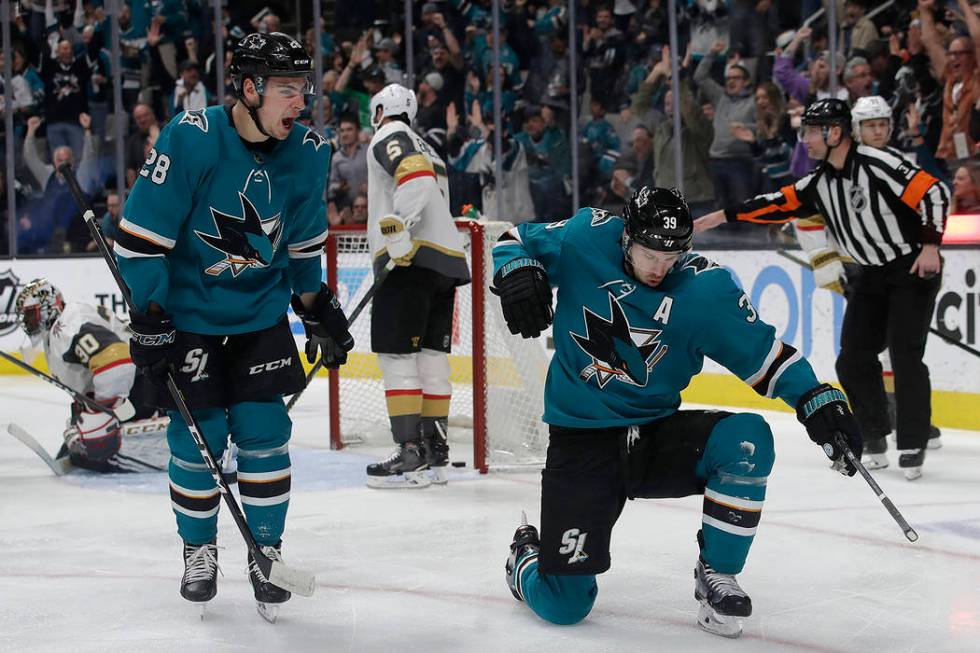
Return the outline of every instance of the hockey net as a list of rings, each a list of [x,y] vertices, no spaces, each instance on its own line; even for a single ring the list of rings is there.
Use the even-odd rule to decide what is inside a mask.
[[[452,393],[449,421],[450,447],[472,446],[474,467],[480,471],[516,469],[543,464],[548,440],[547,428],[541,421],[543,410],[543,385],[549,359],[541,342],[513,336],[508,332],[497,299],[488,292],[493,270],[491,248],[500,234],[511,227],[510,223],[458,220],[456,225],[464,239],[473,282],[456,290],[450,361]],[[332,449],[358,444],[382,445],[393,443],[387,416],[383,382],[376,355],[370,352],[371,311],[366,309],[350,328],[356,343],[343,368],[330,372],[330,433]],[[357,304],[374,282],[365,226],[346,225],[332,228],[327,241],[327,277],[347,311]]]

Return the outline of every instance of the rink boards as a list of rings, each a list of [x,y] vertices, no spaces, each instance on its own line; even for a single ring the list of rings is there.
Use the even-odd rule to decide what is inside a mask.
[[[798,348],[811,362],[821,380],[836,381],[834,367],[845,300],[816,286],[811,272],[772,250],[740,251],[717,250],[705,252],[707,256],[728,269],[746,290],[763,319],[774,325],[782,340]],[[14,300],[21,287],[36,277],[46,277],[61,289],[67,300],[107,306],[125,318],[125,307],[103,262],[99,258],[11,259],[0,262],[0,348],[14,354],[28,342],[16,325]],[[932,379],[934,424],[980,431],[980,358],[935,336],[930,334],[926,356]],[[945,269],[932,326],[948,338],[975,350],[978,346],[977,314],[980,310],[979,258],[975,249],[944,250]],[[683,397],[689,401],[778,409],[781,405],[759,396],[712,361],[706,361],[704,373],[695,378]],[[371,280],[369,269],[342,270],[339,276],[344,282],[337,292],[344,306],[351,306],[367,288]],[[454,383],[470,383],[469,355],[464,353],[453,356]],[[471,352],[469,329],[454,329],[454,351]],[[0,374],[17,374],[21,371],[8,363],[1,362]],[[358,344],[354,356],[369,356],[367,342]],[[469,288],[463,287],[457,305],[467,304]],[[291,317],[297,338],[302,338],[302,327]],[[506,385],[508,381],[506,374],[489,382]],[[372,374],[373,366],[361,366],[359,374]],[[710,319],[711,307],[705,306],[705,319]],[[541,347],[546,347],[547,335],[541,337]],[[44,370],[43,360],[36,360]]]

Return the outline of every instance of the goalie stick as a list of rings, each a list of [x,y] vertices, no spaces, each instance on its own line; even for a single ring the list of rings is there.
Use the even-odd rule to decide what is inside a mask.
[[[354,323],[357,318],[377,291],[388,275],[395,266],[395,261],[390,259],[386,265],[379,271],[372,285],[367,292],[354,309],[348,319],[348,326]],[[295,404],[318,372],[323,366],[323,361],[322,356],[310,370],[306,377],[306,383],[304,387],[292,396],[286,406],[287,413]]]
[[[63,476],[77,467],[71,462],[64,444],[55,456],[51,456],[39,441],[25,429],[16,424],[10,423],[6,431],[38,455],[57,476]],[[102,471],[120,473],[154,471],[160,472],[167,471],[163,467],[147,462],[135,456],[117,453],[109,458],[110,467]],[[121,432],[124,442],[129,438],[156,433],[165,429],[170,420],[166,418],[153,418],[144,421],[122,425]],[[133,468],[133,465],[139,465],[142,469]]]
[[[58,458],[53,458],[35,438],[22,428],[15,424],[11,423],[7,428],[8,433],[21,442],[37,454],[48,466],[56,476],[62,476],[66,474],[74,468],[69,458],[66,456]]]
[[[847,445],[846,440],[842,434],[836,433],[834,437],[838,446],[844,454],[847,459],[857,470],[870,486],[889,513],[903,531],[907,539],[911,542],[916,542],[919,537],[917,533],[910,525],[894,504],[881,488],[858,458]]]
[[[311,573],[289,566],[282,562],[274,560],[265,555],[255,541],[241,508],[234,496],[197,422],[190,411],[183,394],[177,386],[172,373],[167,372],[166,386],[197,447],[248,549],[265,578],[271,583],[281,588],[303,596],[312,596],[316,586],[315,577]],[[62,174],[76,203],[83,213],[83,218],[96,245],[107,265],[131,313],[134,309],[132,298],[125,282],[98,226],[96,217],[80,187],[71,164],[65,163],[58,167],[58,172]]]
[[[75,400],[85,405],[94,411],[106,413],[117,419],[121,419],[112,410],[100,404],[93,399],[73,389],[60,381],[25,362],[21,361],[6,353],[0,350],[0,357],[12,363],[30,373],[65,391]]]

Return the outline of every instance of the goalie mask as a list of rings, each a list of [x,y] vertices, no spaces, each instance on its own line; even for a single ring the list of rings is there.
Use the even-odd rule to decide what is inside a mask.
[[[27,284],[16,299],[16,312],[18,322],[27,335],[34,339],[46,333],[60,316],[65,306],[61,292],[52,284],[45,279],[36,279]]]

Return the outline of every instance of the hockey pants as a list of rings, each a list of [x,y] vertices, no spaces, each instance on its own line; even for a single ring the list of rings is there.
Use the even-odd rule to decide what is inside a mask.
[[[219,462],[226,447],[229,434],[238,448],[238,488],[245,516],[256,542],[261,545],[272,545],[280,542],[288,506],[291,479],[288,445],[292,425],[280,396],[272,400],[235,403],[229,409],[217,408],[196,409],[193,413],[214,456]],[[171,453],[169,466],[170,494],[180,537],[189,544],[202,544],[215,540],[220,494],[184,421],[178,412],[171,410],[167,437]]]
[[[736,575],[742,570],[758,525],[765,496],[767,479],[775,458],[772,432],[762,417],[750,413],[739,413],[719,421],[712,430],[694,473],[705,485],[702,521],[703,547],[700,556],[718,572]],[[521,570],[521,591],[528,606],[540,617],[555,624],[568,625],[582,620],[591,610],[598,592],[595,575],[558,575],[539,573],[536,559]]]

